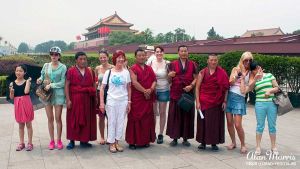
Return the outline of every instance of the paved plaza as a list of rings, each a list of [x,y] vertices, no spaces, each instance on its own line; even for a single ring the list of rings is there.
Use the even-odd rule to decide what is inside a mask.
[[[19,140],[18,131],[18,125],[15,121],[14,117],[12,104],[0,104],[0,169],[158,169],[156,168],[165,169],[178,168],[182,169],[211,168],[215,169],[219,168],[223,169],[238,168],[300,168],[300,109],[296,109],[284,116],[278,117],[277,122],[277,138],[278,148],[282,157],[293,157],[293,159],[279,159],[275,160],[261,159],[247,159],[247,155],[241,155],[239,152],[239,147],[232,151],[228,151],[225,146],[230,143],[229,137],[226,130],[226,143],[220,146],[219,152],[212,152],[209,145],[207,150],[201,152],[197,148],[198,144],[195,140],[191,140],[192,147],[185,147],[180,144],[176,147],[169,147],[170,139],[166,136],[163,144],[161,145],[154,143],[148,148],[140,148],[136,150],[130,150],[125,141],[120,142],[125,148],[125,152],[113,154],[109,152],[108,145],[101,145],[95,141],[92,148],[83,149],[78,146],[73,150],[48,150],[47,147],[49,142],[49,138],[47,126],[47,117],[43,108],[35,112],[35,118],[33,125],[34,136],[33,138],[34,150],[30,152],[23,151],[19,152],[14,151]],[[255,131],[256,121],[253,106],[249,105],[247,114],[244,118],[243,124],[246,135],[246,141],[249,151],[254,151],[255,145]],[[270,144],[266,125],[265,133],[262,140],[263,154],[270,148]],[[64,125],[63,134],[63,141],[66,146],[67,142],[65,132],[65,117],[66,111],[64,108],[63,113],[63,121]],[[269,157],[265,155],[260,157]]]

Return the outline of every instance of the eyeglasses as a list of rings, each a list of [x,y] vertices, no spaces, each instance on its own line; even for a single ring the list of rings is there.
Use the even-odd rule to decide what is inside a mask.
[[[244,60],[242,61],[244,62],[252,62],[252,59],[246,59]]]
[[[50,52],[50,56],[59,56],[59,54],[57,53]]]

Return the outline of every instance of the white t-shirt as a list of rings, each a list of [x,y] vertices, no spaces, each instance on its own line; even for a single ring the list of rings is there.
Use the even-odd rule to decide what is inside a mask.
[[[128,101],[128,95],[127,86],[131,81],[130,74],[128,70],[126,69],[124,69],[120,72],[114,72],[112,69],[111,72],[109,80],[109,86],[107,94],[107,105],[112,105],[110,106],[116,105],[123,101]],[[107,86],[107,79],[109,74],[109,70],[107,70],[104,75],[103,77],[102,84],[106,84]]]

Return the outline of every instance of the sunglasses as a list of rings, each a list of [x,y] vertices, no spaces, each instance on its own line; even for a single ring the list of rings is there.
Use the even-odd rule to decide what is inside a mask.
[[[50,55],[51,56],[60,56],[58,55],[60,54],[56,53],[51,52]]]
[[[252,59],[246,59],[244,60],[242,61],[244,62],[252,62]]]

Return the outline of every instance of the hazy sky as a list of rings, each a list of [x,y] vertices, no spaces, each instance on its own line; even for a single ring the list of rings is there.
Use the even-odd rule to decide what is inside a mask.
[[[225,37],[230,37],[243,34],[246,30],[276,27],[281,27],[285,33],[300,29],[300,0],[105,0],[107,1],[99,0],[0,0],[0,36],[17,47],[23,41],[33,46],[39,43],[51,40],[65,40],[67,43],[75,41],[75,36],[86,32],[85,28],[94,24],[100,19],[113,14],[116,10],[118,15],[126,21],[134,24],[133,29],[142,30],[149,28],[153,31],[155,35],[160,32],[165,33],[178,27],[184,28],[188,34],[193,35],[198,39],[205,39],[210,28],[214,25],[216,32]]]

